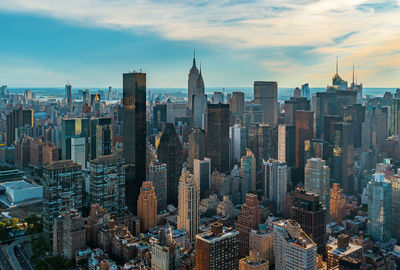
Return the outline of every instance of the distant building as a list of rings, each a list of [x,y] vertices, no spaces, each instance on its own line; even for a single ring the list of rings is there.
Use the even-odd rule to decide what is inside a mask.
[[[330,168],[325,165],[325,161],[319,158],[312,158],[307,160],[307,163],[305,169],[305,191],[314,193],[320,196],[321,202],[328,212],[329,214],[330,204]]]
[[[33,110],[31,109],[25,109],[22,105],[20,108],[12,110],[6,117],[7,131],[6,141],[8,146],[12,145],[14,143],[15,139],[15,129],[21,127],[29,126],[33,126]]]
[[[278,160],[285,163],[290,167],[292,167],[296,165],[296,130],[294,125],[279,125],[278,128]]]
[[[339,184],[338,183],[334,183],[330,191],[330,216],[335,223],[341,224],[343,219],[346,217],[346,208],[345,210],[346,204],[346,200],[343,189],[341,189]]]
[[[153,187],[152,182],[148,181],[143,182],[141,187],[137,205],[138,205],[137,213],[141,224],[141,232],[146,232],[151,228],[157,225],[157,200],[155,192]]]
[[[247,149],[246,154],[246,155],[241,157],[241,167],[242,175],[244,175],[247,179],[248,184],[246,188],[244,189],[248,192],[255,192],[256,190],[256,159],[254,155],[250,149]]]
[[[262,111],[263,115],[262,122],[269,124],[276,125],[278,117],[277,116],[278,111],[277,106],[277,95],[278,87],[277,82],[255,81],[254,84],[254,104],[261,104]]]
[[[194,171],[193,176],[196,182],[200,189],[200,199],[204,198],[206,193],[206,191],[210,189],[211,171],[211,160],[208,158],[204,158],[204,160],[194,159]]]
[[[313,139],[314,135],[313,131],[314,123],[314,112],[310,111],[295,111],[296,117],[295,123],[296,129],[296,166],[300,169],[301,175],[304,170],[305,162],[304,157],[304,148],[305,150],[304,144],[305,140]]]
[[[231,144],[232,146],[232,158],[233,162],[239,162],[242,156],[246,155],[247,139],[247,130],[242,124],[238,123],[235,124],[229,128]]]
[[[257,163],[256,164],[256,168],[257,172],[262,171],[262,163],[264,159],[266,160],[271,158],[276,159],[278,155],[278,126],[274,125],[267,124],[261,123],[263,124],[251,124],[249,129],[248,142],[248,148],[250,148],[254,154],[256,158]]]
[[[152,182],[155,192],[157,200],[157,212],[159,213],[162,211],[167,209],[167,165],[156,160],[156,161],[152,162],[150,166],[149,165],[148,177],[148,181]]]
[[[245,100],[243,92],[233,92],[232,95],[232,102],[230,108],[231,111],[235,119],[237,119],[237,118],[243,121],[244,109],[244,100]]]
[[[188,148],[188,160],[187,167],[192,173],[193,171],[193,160],[196,159],[202,160],[205,156],[205,148],[206,144],[205,139],[205,131],[198,127],[194,127],[189,135]]]
[[[262,184],[262,195],[266,197],[271,201],[275,203],[276,205],[277,212],[281,212],[283,209],[284,198],[285,198],[287,191],[287,185],[289,177],[289,171],[286,164],[274,159],[263,160],[264,174]]]

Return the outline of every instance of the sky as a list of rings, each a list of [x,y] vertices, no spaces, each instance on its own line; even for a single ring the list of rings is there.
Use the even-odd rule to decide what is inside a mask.
[[[201,67],[206,87],[251,87],[254,80],[274,80],[282,87],[294,87],[309,82],[311,87],[322,87],[331,84],[331,78],[335,71],[336,57],[339,57],[339,74],[348,81],[352,81],[352,67],[354,62],[358,82],[362,82],[365,87],[400,87],[400,1],[370,0],[203,0],[44,0],[0,0],[0,83],[13,87],[62,87],[68,80],[73,87],[122,87],[122,72],[142,69],[147,75],[147,86],[152,87],[187,87],[187,79],[195,48],[197,62]]]

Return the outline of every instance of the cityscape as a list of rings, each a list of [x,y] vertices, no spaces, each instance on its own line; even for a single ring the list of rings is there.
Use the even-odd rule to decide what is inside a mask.
[[[133,269],[152,270],[390,270],[400,269],[400,157],[400,93],[399,68],[386,58],[382,59],[391,69],[374,68],[370,55],[345,52],[346,40],[362,32],[354,31],[341,37],[329,48],[338,54],[327,54],[323,64],[306,61],[297,75],[288,65],[288,74],[280,64],[257,73],[231,72],[232,80],[216,82],[216,77],[226,78],[233,67],[230,61],[225,69],[216,73],[213,64],[217,65],[210,48],[197,39],[215,37],[214,45],[222,40],[243,43],[247,46],[263,46],[280,55],[262,38],[249,37],[238,25],[237,31],[244,37],[232,37],[230,32],[220,32],[218,22],[213,26],[200,23],[196,34],[189,35],[199,46],[189,50],[182,21],[171,20],[181,14],[171,10],[170,22],[160,15],[164,40],[157,44],[159,37],[149,41],[147,36],[138,39],[145,54],[155,53],[148,66],[141,56],[125,55],[133,61],[126,70],[123,64],[117,69],[112,62],[108,71],[94,76],[84,72],[78,65],[64,78],[65,67],[48,72],[42,68],[50,66],[45,56],[41,67],[19,81],[10,72],[18,70],[12,60],[8,71],[6,56],[0,67],[0,270],[128,270]],[[75,23],[61,26],[58,3],[19,0],[14,3],[7,0],[0,7],[0,13],[6,17],[15,14],[25,27],[31,27],[23,20],[40,21],[56,36],[54,29],[94,32],[99,31],[122,31],[117,27],[136,28],[141,25],[155,36],[153,22],[135,12],[144,22],[140,25],[115,4],[97,0],[67,3],[62,7]],[[361,1],[369,4],[345,6],[351,16],[355,12],[383,12],[389,20],[400,7]],[[181,49],[184,59],[176,55],[176,61],[162,77],[157,59],[171,48],[161,48],[167,40]],[[238,3],[228,1],[224,4],[199,3],[198,7],[213,5],[226,8],[227,29],[242,22],[230,17],[234,7],[259,7],[259,1]],[[88,48],[76,45],[85,52],[79,55],[82,67],[97,65],[82,54],[98,53],[98,45]],[[41,48],[38,53],[32,40],[32,47],[23,53],[34,58],[55,52]],[[272,8],[274,14],[292,12],[293,4],[282,4]],[[382,18],[384,32],[393,36],[395,27]],[[93,4],[93,16],[102,16],[97,24],[86,13],[89,4]],[[9,24],[10,32],[3,35],[13,43],[16,38],[12,33],[15,21]],[[331,66],[330,75],[307,70],[307,64],[312,71]],[[5,44],[1,53],[12,55],[17,51]],[[146,1],[137,6],[138,12],[154,6]],[[121,12],[121,17],[108,17],[107,8]],[[57,42],[48,42],[47,46],[63,50]],[[112,51],[115,44],[106,49],[112,58],[119,54]],[[360,19],[374,32],[375,24]],[[321,12],[325,10],[326,0],[319,0]],[[104,26],[109,19],[118,30]],[[74,3],[79,17],[68,9]],[[310,12],[308,1],[304,1],[304,12]],[[73,24],[85,22],[84,31]],[[397,57],[387,45],[385,53]],[[288,28],[274,26],[289,35]],[[205,26],[214,36],[201,32]],[[160,66],[170,58],[159,58]],[[300,63],[304,52],[297,51]],[[275,31],[270,38],[280,39]],[[94,80],[99,87],[89,86]],[[258,33],[258,28],[248,32]]]

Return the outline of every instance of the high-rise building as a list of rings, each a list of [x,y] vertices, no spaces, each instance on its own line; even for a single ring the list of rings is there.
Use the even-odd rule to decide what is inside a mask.
[[[305,169],[305,190],[308,192],[314,193],[318,195],[323,206],[327,209],[329,214],[330,194],[330,168],[325,165],[325,161],[319,158],[312,158],[307,160],[307,163]]]
[[[84,137],[72,137],[70,140],[70,152],[71,156],[70,159],[82,166],[82,170],[86,168],[86,138]]]
[[[111,118],[107,118],[94,118],[90,119],[90,160],[95,159],[100,156],[109,155],[112,153],[112,149],[113,131],[112,127]]]
[[[167,203],[177,205],[178,201],[178,185],[182,167],[182,145],[180,140],[178,136],[172,123],[166,123],[164,131],[160,139],[160,142],[157,149],[157,154],[159,161],[167,165]]]
[[[157,212],[159,213],[162,211],[166,210],[167,206],[167,165],[156,160],[150,164],[148,174],[148,181],[152,182],[155,192],[157,200]]]
[[[346,204],[346,198],[345,198],[343,189],[341,189],[339,184],[338,183],[334,183],[330,191],[330,216],[333,221],[339,224],[341,224],[343,219],[346,217],[346,208],[345,210]]]
[[[353,124],[353,143],[354,147],[361,147],[362,143],[363,142],[359,139],[362,137],[362,125],[365,119],[365,107],[360,104],[355,104],[351,105],[343,106],[342,105],[341,110],[342,108],[341,115],[343,115],[343,120],[344,122]]]
[[[65,91],[66,95],[67,103],[68,112],[72,113],[73,111],[73,106],[72,102],[73,104],[72,95],[72,87],[69,83],[68,85],[65,85]]]
[[[390,116],[390,129],[391,135],[396,134],[400,134],[400,98],[393,98],[392,101]]]
[[[254,84],[254,104],[261,104],[262,111],[263,115],[262,122],[265,123],[275,125],[277,124],[278,117],[277,116],[278,112],[277,101],[277,97],[278,87],[277,82],[255,81]]]
[[[289,170],[286,164],[277,160],[272,159],[268,159],[263,161],[263,165],[264,173],[262,187],[262,195],[266,197],[271,201],[275,203],[277,212],[281,212],[283,209],[284,198],[285,198],[287,191],[287,186],[289,175]]]
[[[223,173],[229,172],[230,168],[229,151],[230,146],[229,137],[229,125],[230,113],[228,104],[208,104],[208,114],[206,136],[207,143],[206,146],[207,151],[207,155],[211,160],[211,167],[212,171],[216,170]]]
[[[239,119],[243,121],[244,107],[244,93],[242,92],[233,92],[232,95],[232,102],[230,108],[233,115],[234,119]]]
[[[256,159],[253,153],[250,149],[247,149],[246,154],[245,156],[242,156],[241,161],[241,167],[242,175],[244,175],[247,179],[248,186],[246,187],[246,191],[249,192],[255,192],[256,190]]]
[[[151,181],[144,181],[142,185],[138,199],[138,204],[137,202],[138,207],[137,211],[141,226],[141,231],[144,232],[157,225],[157,200],[153,185]]]
[[[296,111],[301,110],[306,110],[306,111],[310,109],[310,101],[305,97],[291,97],[290,100],[286,100],[284,103],[285,114],[284,119],[284,123],[288,125],[295,125],[296,121]]]
[[[302,173],[305,165],[304,154],[304,140],[308,140],[313,138],[314,114],[312,111],[296,111],[296,123],[295,121],[296,129],[296,165]]]
[[[54,221],[53,234],[53,255],[58,255],[70,259],[74,259],[76,255],[78,250],[86,247],[86,233],[85,220],[75,209],[71,209],[64,213],[60,214]]]
[[[89,160],[89,151],[90,153],[89,141],[88,139],[90,135],[90,120],[86,118],[64,118],[61,122],[62,131],[61,136],[61,141],[62,146],[61,147],[62,159],[65,160],[71,159],[71,139],[81,137],[85,138],[85,162]],[[80,164],[83,165],[85,164]]]
[[[372,178],[367,187],[368,191],[368,234],[373,241],[380,241],[382,242],[389,241],[391,237],[392,215],[392,187],[390,181],[388,181],[383,173],[374,173]]]
[[[192,174],[191,174],[183,168],[182,173],[180,178],[178,190],[179,196],[178,211],[177,228],[185,230],[188,234],[189,239],[194,242],[195,237],[198,232],[199,222],[199,216],[200,194],[199,189]]]
[[[260,223],[258,230],[252,230],[249,236],[249,249],[251,250],[255,250],[259,252],[259,256],[264,259],[270,263],[270,265],[273,264],[274,260],[273,239],[273,231],[271,230],[267,230],[266,226],[265,224],[261,225]]]
[[[215,223],[211,224],[211,231],[196,235],[196,247],[195,245],[196,253],[196,269],[199,270],[238,270],[239,254],[239,234],[237,231],[230,229],[224,229],[222,223]]]
[[[229,133],[231,142],[232,154],[232,158],[233,162],[239,162],[242,156],[246,155],[247,139],[247,130],[243,125],[239,123],[235,123],[234,125],[229,128]]]
[[[48,243],[52,241],[52,236],[54,220],[59,214],[71,209],[76,209],[80,214],[82,207],[82,174],[80,165],[70,160],[61,160],[63,161],[58,161],[48,164],[43,167],[43,175],[44,179],[43,184],[43,228],[44,238]]]
[[[195,159],[194,162],[194,171],[193,176],[197,185],[199,186],[200,190],[200,197],[202,200],[205,196],[206,192],[210,187],[211,169],[211,160],[208,158],[204,158],[204,160]]]
[[[189,135],[188,144],[188,158],[187,167],[192,173],[193,171],[193,160],[196,159],[202,160],[205,156],[205,131],[198,127],[194,127]]]
[[[325,233],[326,227],[326,221],[327,215],[326,210],[323,206],[319,199],[319,196],[313,193],[306,192],[300,189],[294,193],[294,200],[292,204],[291,218],[297,221],[300,225],[304,232],[312,238],[313,242],[318,245],[318,253],[322,255],[325,251],[326,239],[327,238]]]
[[[392,187],[392,237],[397,238],[395,239],[400,240],[400,232],[397,228],[398,224],[400,224],[400,176],[398,174],[390,176],[390,179]]]
[[[8,114],[6,118],[7,128],[6,140],[8,146],[9,145],[13,144],[16,138],[16,136],[15,132],[16,128],[28,126],[33,126],[33,110],[31,109],[25,109],[22,105],[21,107],[13,110]]]
[[[278,160],[285,163],[290,167],[292,167],[296,165],[296,129],[294,125],[279,125],[278,128]]]
[[[95,203],[100,205],[106,209],[111,215],[121,215],[125,208],[125,164],[124,159],[116,155],[110,155],[108,156],[102,156],[96,159],[90,161],[90,203],[93,204]]]
[[[274,223],[274,245],[275,265],[275,269],[280,270],[292,269],[303,270],[317,270],[317,246],[309,236],[305,233],[297,222],[293,220],[282,220]]]
[[[318,139],[314,139],[310,140],[306,140],[304,143],[304,159],[307,160],[313,158],[319,158],[325,161],[325,163],[328,167],[332,168],[333,164],[333,145],[328,142],[324,140]]]
[[[266,160],[271,158],[276,159],[278,154],[278,126],[274,125],[267,124],[261,123],[263,124],[254,124],[250,125],[249,131],[248,142],[248,148],[250,148],[254,154],[257,162],[256,167],[257,172],[262,170],[262,163],[264,159]]]
[[[328,269],[335,269],[339,264],[340,259],[344,257],[349,257],[361,260],[362,258],[363,248],[359,245],[350,241],[351,237],[346,234],[340,234],[336,239],[327,244],[326,251],[327,249],[327,265]]]
[[[302,92],[302,96],[307,98],[308,99],[312,98],[311,97],[310,92],[309,83],[306,83],[302,85],[301,88]]]
[[[204,130],[206,126],[207,110],[207,95],[203,94],[192,95],[192,111],[193,123],[193,127],[200,127]]]
[[[156,104],[153,108],[153,128],[157,129],[159,131],[163,130],[162,129],[161,124],[167,122],[167,104],[165,103],[161,103],[163,104]]]
[[[182,257],[182,253],[178,245],[174,242],[173,237],[173,233],[172,229],[169,225],[165,228],[162,228],[159,232],[157,241],[152,245],[151,252],[151,269],[156,270],[174,270],[181,269]]]
[[[189,72],[188,77],[188,106],[190,110],[192,110],[193,104],[193,96],[198,95],[204,95],[204,82],[202,77],[201,68],[199,72],[196,66],[196,63],[195,54],[193,58],[193,63],[192,67]]]
[[[260,221],[260,207],[257,195],[250,193],[246,193],[246,200],[244,204],[242,204],[241,210],[238,216],[235,229],[239,232],[239,253],[241,257],[247,256],[249,253],[249,237],[251,230],[257,229]]]
[[[146,74],[144,73],[131,72],[131,73],[123,73],[123,137],[124,141],[123,156],[129,169],[126,172],[126,204],[131,211],[136,212],[137,201],[139,194],[141,183],[146,180],[146,96]]]
[[[387,122],[388,115],[379,104],[375,107],[369,104],[366,109],[365,114],[365,120],[362,124],[362,145],[370,149],[374,149],[378,146],[383,144],[386,139],[388,134],[387,132],[388,120]]]

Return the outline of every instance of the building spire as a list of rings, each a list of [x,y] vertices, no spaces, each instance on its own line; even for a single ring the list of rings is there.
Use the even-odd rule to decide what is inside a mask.
[[[196,58],[195,60],[196,56],[195,54],[195,50],[194,48],[193,61],[193,67],[197,66],[196,65]]]

